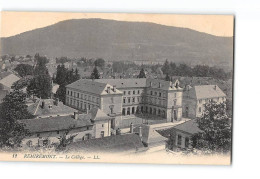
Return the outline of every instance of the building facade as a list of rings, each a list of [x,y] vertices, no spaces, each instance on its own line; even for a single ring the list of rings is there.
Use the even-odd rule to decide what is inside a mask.
[[[209,102],[214,101],[218,103],[221,103],[226,101],[226,96],[222,90],[216,85],[199,85],[201,86],[196,86],[192,87],[188,86],[185,87],[183,95],[183,116],[187,118],[193,118],[200,117],[203,115],[204,109],[204,105]]]
[[[182,89],[179,85],[179,81],[173,82],[155,79],[98,79],[94,80],[82,79],[66,86],[66,105],[67,105],[76,109],[88,112],[92,107],[98,107],[108,115],[115,117],[115,121],[112,121],[111,126],[112,128],[121,127],[128,127],[131,121],[130,119],[140,115],[148,115],[166,119],[167,122],[173,122],[181,120],[182,116]]]

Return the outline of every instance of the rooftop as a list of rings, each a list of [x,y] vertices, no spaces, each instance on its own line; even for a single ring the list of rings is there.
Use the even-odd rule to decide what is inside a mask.
[[[175,126],[172,128],[176,128],[175,129],[183,131],[191,134],[195,134],[199,132],[201,132],[201,131],[198,127],[198,125],[196,121],[197,120],[190,120],[188,121],[183,123]]]
[[[138,125],[140,126],[135,127],[134,129],[134,133],[139,133],[139,127],[141,126],[142,134],[142,141],[148,144],[150,143],[154,143],[164,141],[168,139],[166,138],[161,135],[154,129],[149,125]]]
[[[87,140],[73,143],[67,146],[67,151],[71,151],[98,152],[126,152],[139,150],[143,150],[145,148],[144,147],[141,140],[138,135],[134,134],[126,134],[122,135],[115,135],[107,137],[94,139]]]
[[[105,83],[109,84],[113,86],[117,86],[115,87],[121,89],[124,88],[136,88],[140,87],[141,88],[146,87],[146,78],[132,78],[128,79],[97,79],[94,81],[101,83]]]
[[[107,84],[102,82],[99,82],[95,80],[84,79],[80,79],[75,82],[68,85],[65,87],[76,89],[82,91],[90,92],[91,93],[100,95],[109,93],[108,92],[107,89],[107,87],[110,87],[111,90],[110,91],[111,94],[121,94],[123,93],[118,90],[114,91],[113,92],[111,84]]]
[[[35,102],[35,103],[28,106],[28,108],[27,108],[30,113],[36,116],[42,117],[43,116],[60,115],[69,114],[73,114],[76,110],[70,107],[65,105],[61,102],[59,102],[56,104],[55,105],[55,100],[51,99],[39,99],[39,100]],[[42,102],[44,102],[44,106],[42,106]]]
[[[45,132],[52,131],[56,131],[65,130],[73,128],[79,128],[93,125],[90,120],[90,119],[86,114],[82,114],[81,116],[80,114],[78,120],[74,119],[73,116],[74,115],[60,116],[50,117],[46,118],[28,119],[19,120],[19,122],[25,124],[25,128],[29,130],[30,132],[35,133]]]
[[[195,86],[189,90],[184,92],[187,94],[191,97],[197,99],[204,99],[220,97],[224,97],[226,96],[224,92],[216,85],[198,85],[200,86]]]
[[[19,77],[13,74],[10,74],[6,76],[1,79],[0,80],[0,84],[4,85],[4,86],[9,88],[10,90],[11,88],[11,87],[13,84],[14,83],[20,79]]]

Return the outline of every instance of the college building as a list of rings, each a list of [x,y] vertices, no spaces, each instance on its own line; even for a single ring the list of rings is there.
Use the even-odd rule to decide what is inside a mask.
[[[217,103],[221,103],[226,101],[226,96],[224,92],[216,85],[201,85],[192,87],[188,85],[188,86],[185,87],[183,94],[183,116],[187,118],[193,118],[200,117],[203,115],[204,109],[204,105],[209,102],[214,101]]]
[[[183,89],[180,87],[178,79],[174,82],[155,79],[137,78],[139,79],[97,79],[93,80],[87,79],[81,79],[73,83],[66,86],[66,105],[81,111],[88,113],[89,110],[96,107],[102,110],[106,114],[115,118],[111,122],[111,128],[114,129],[118,127],[122,128],[125,127],[129,127],[130,123],[134,122],[134,118],[140,115],[153,116],[164,119],[167,122],[174,122],[182,119],[182,97]]]

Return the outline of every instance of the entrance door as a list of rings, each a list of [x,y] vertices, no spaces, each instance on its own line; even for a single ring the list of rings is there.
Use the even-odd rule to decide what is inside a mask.
[[[187,118],[189,114],[188,113],[189,110],[187,106],[185,109],[185,115]]]
[[[174,110],[174,120],[177,120],[177,112],[178,111]]]

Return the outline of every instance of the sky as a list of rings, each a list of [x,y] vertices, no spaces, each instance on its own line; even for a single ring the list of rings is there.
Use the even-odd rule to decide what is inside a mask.
[[[8,37],[12,36],[28,31],[35,29],[45,27],[57,23],[61,21],[72,19],[82,19],[97,18],[115,20],[123,21],[146,22],[150,22],[170,26],[189,28],[200,32],[204,32],[212,35],[229,37],[233,36],[233,28],[234,16],[230,15],[188,15],[166,14],[143,14],[109,13],[73,13],[51,12],[15,12],[5,11],[1,13],[1,26],[0,37]]]

